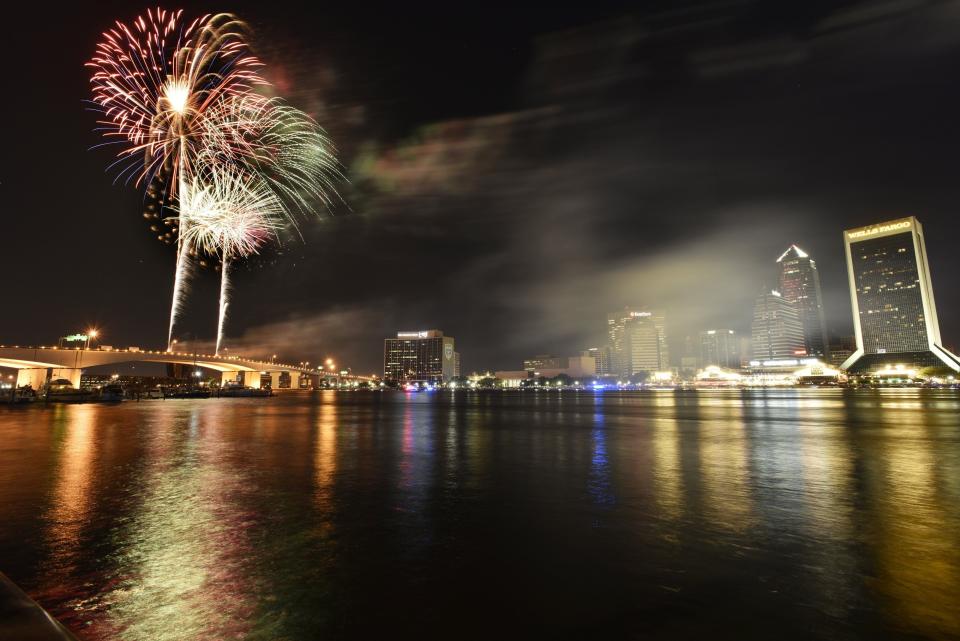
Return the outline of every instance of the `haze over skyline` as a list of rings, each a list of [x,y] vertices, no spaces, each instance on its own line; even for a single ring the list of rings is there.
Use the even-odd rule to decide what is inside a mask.
[[[948,346],[960,340],[960,303],[956,298],[954,150],[960,141],[956,118],[960,95],[949,71],[960,59],[960,3],[848,4],[776,6],[650,5],[638,11],[614,4],[555,14],[545,24],[534,10],[506,13],[474,11],[465,16],[367,11],[364,7],[270,8],[242,2],[187,10],[230,10],[252,24],[255,50],[266,60],[269,79],[296,105],[315,116],[338,144],[350,181],[336,214],[303,229],[305,240],[238,270],[226,345],[238,351],[252,345],[261,353],[332,355],[362,371],[380,369],[382,339],[402,329],[438,328],[456,338],[465,371],[518,367],[525,355],[574,352],[603,343],[606,313],[629,304],[665,308],[671,343],[711,326],[749,332],[751,303],[761,288],[775,284],[777,256],[795,242],[819,263],[829,330],[844,334],[852,332],[841,230],[915,214],[925,229],[942,333]],[[0,199],[6,212],[0,250],[37,287],[10,276],[19,311],[1,316],[4,340],[48,344],[64,333],[96,323],[109,344],[159,346],[164,342],[173,253],[155,240],[140,217],[143,196],[102,171],[109,152],[97,150],[84,67],[99,34],[117,16],[132,18],[140,8],[118,4],[68,10],[45,37],[58,46],[38,50],[28,30],[12,33],[14,50],[34,53],[12,69],[14,86],[29,87],[30,100],[10,121],[13,152],[1,160]],[[195,339],[213,341],[217,280],[211,271],[199,277],[183,325]]]

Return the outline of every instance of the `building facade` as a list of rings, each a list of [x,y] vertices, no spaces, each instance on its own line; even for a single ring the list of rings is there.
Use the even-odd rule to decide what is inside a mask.
[[[779,291],[784,298],[795,305],[803,328],[805,347],[808,355],[824,359],[829,358],[829,348],[819,274],[815,261],[805,252],[794,244],[777,259],[779,270]]]
[[[529,371],[537,371],[547,369],[563,369],[568,367],[569,362],[569,358],[565,357],[549,355],[539,355],[523,360],[523,369]]]
[[[610,352],[610,368],[612,374],[623,377],[627,377],[643,372],[663,371],[669,368],[669,361],[664,312],[660,310],[643,311],[626,308],[624,310],[608,314],[608,333]]]
[[[434,384],[447,382],[458,375],[459,354],[455,353],[453,337],[445,336],[441,330],[424,330],[420,331],[398,331],[396,338],[384,339],[384,380],[397,383],[420,382]]]
[[[856,349],[842,366],[854,373],[868,373],[896,365],[907,365],[915,367],[946,366],[955,371],[960,371],[960,360],[942,346],[923,232],[919,221],[913,216],[845,231],[844,238],[855,333]]]
[[[795,359],[806,356],[806,350],[803,329],[795,304],[787,300],[777,290],[764,292],[755,301],[752,328],[752,356],[754,361],[766,362],[784,359]]]
[[[579,356],[569,356],[565,373],[574,378],[597,376],[597,359],[587,351],[583,351]]]
[[[610,354],[610,350],[609,346],[595,348],[590,348],[582,353],[583,356],[588,356],[594,358],[594,368],[596,375],[601,376],[611,375]]]
[[[740,340],[735,331],[730,329],[712,329],[699,332],[699,352],[698,365],[703,368],[712,365],[727,369],[737,369],[741,367]]]

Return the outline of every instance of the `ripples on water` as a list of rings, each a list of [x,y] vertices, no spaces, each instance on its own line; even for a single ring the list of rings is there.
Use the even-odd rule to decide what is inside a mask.
[[[954,392],[919,390],[780,390],[751,392],[402,394],[294,394],[268,399],[222,399],[0,409],[0,568],[85,640],[307,639],[404,637],[501,639],[512,638],[948,639],[960,637],[960,401]]]

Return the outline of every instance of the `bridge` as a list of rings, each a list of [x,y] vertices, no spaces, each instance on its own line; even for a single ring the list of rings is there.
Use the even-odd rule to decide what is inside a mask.
[[[290,374],[291,388],[316,387],[321,378],[331,379],[370,380],[361,376],[340,376],[300,365],[286,364],[243,357],[153,350],[127,349],[85,349],[77,348],[6,346],[0,345],[0,367],[17,369],[17,387],[29,385],[38,390],[51,380],[67,380],[74,388],[79,388],[82,373],[85,368],[133,363],[150,363],[177,364],[220,372],[221,384],[234,383],[260,389],[262,380],[268,375],[272,389],[278,389],[281,374]]]

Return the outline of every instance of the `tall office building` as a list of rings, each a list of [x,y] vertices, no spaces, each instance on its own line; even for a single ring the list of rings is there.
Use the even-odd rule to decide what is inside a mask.
[[[739,369],[741,364],[739,339],[735,331],[730,329],[713,329],[699,332],[699,363],[701,367],[712,365],[730,369]]]
[[[755,301],[752,329],[752,351],[753,359],[760,362],[784,359],[794,359],[806,355],[803,327],[798,314],[796,305],[786,299],[777,291],[769,291],[760,295]]]
[[[669,368],[669,356],[667,344],[664,312],[659,310],[645,311],[626,309],[608,314],[608,332],[611,361],[611,373],[619,376],[628,377],[641,372],[663,371]]]
[[[777,259],[779,270],[779,290],[784,299],[795,304],[803,328],[805,347],[808,355],[826,359],[829,355],[829,349],[819,275],[815,261],[805,252],[794,244]]]
[[[384,339],[384,380],[401,383],[414,382],[439,383],[446,382],[457,375],[459,356],[454,349],[454,338],[446,336],[439,330],[425,330],[421,331],[398,331],[396,338]]]
[[[897,364],[919,367],[945,365],[960,372],[960,359],[942,347],[923,232],[919,221],[913,216],[845,231],[844,237],[855,332],[856,350],[842,366],[855,373],[865,373]]]

